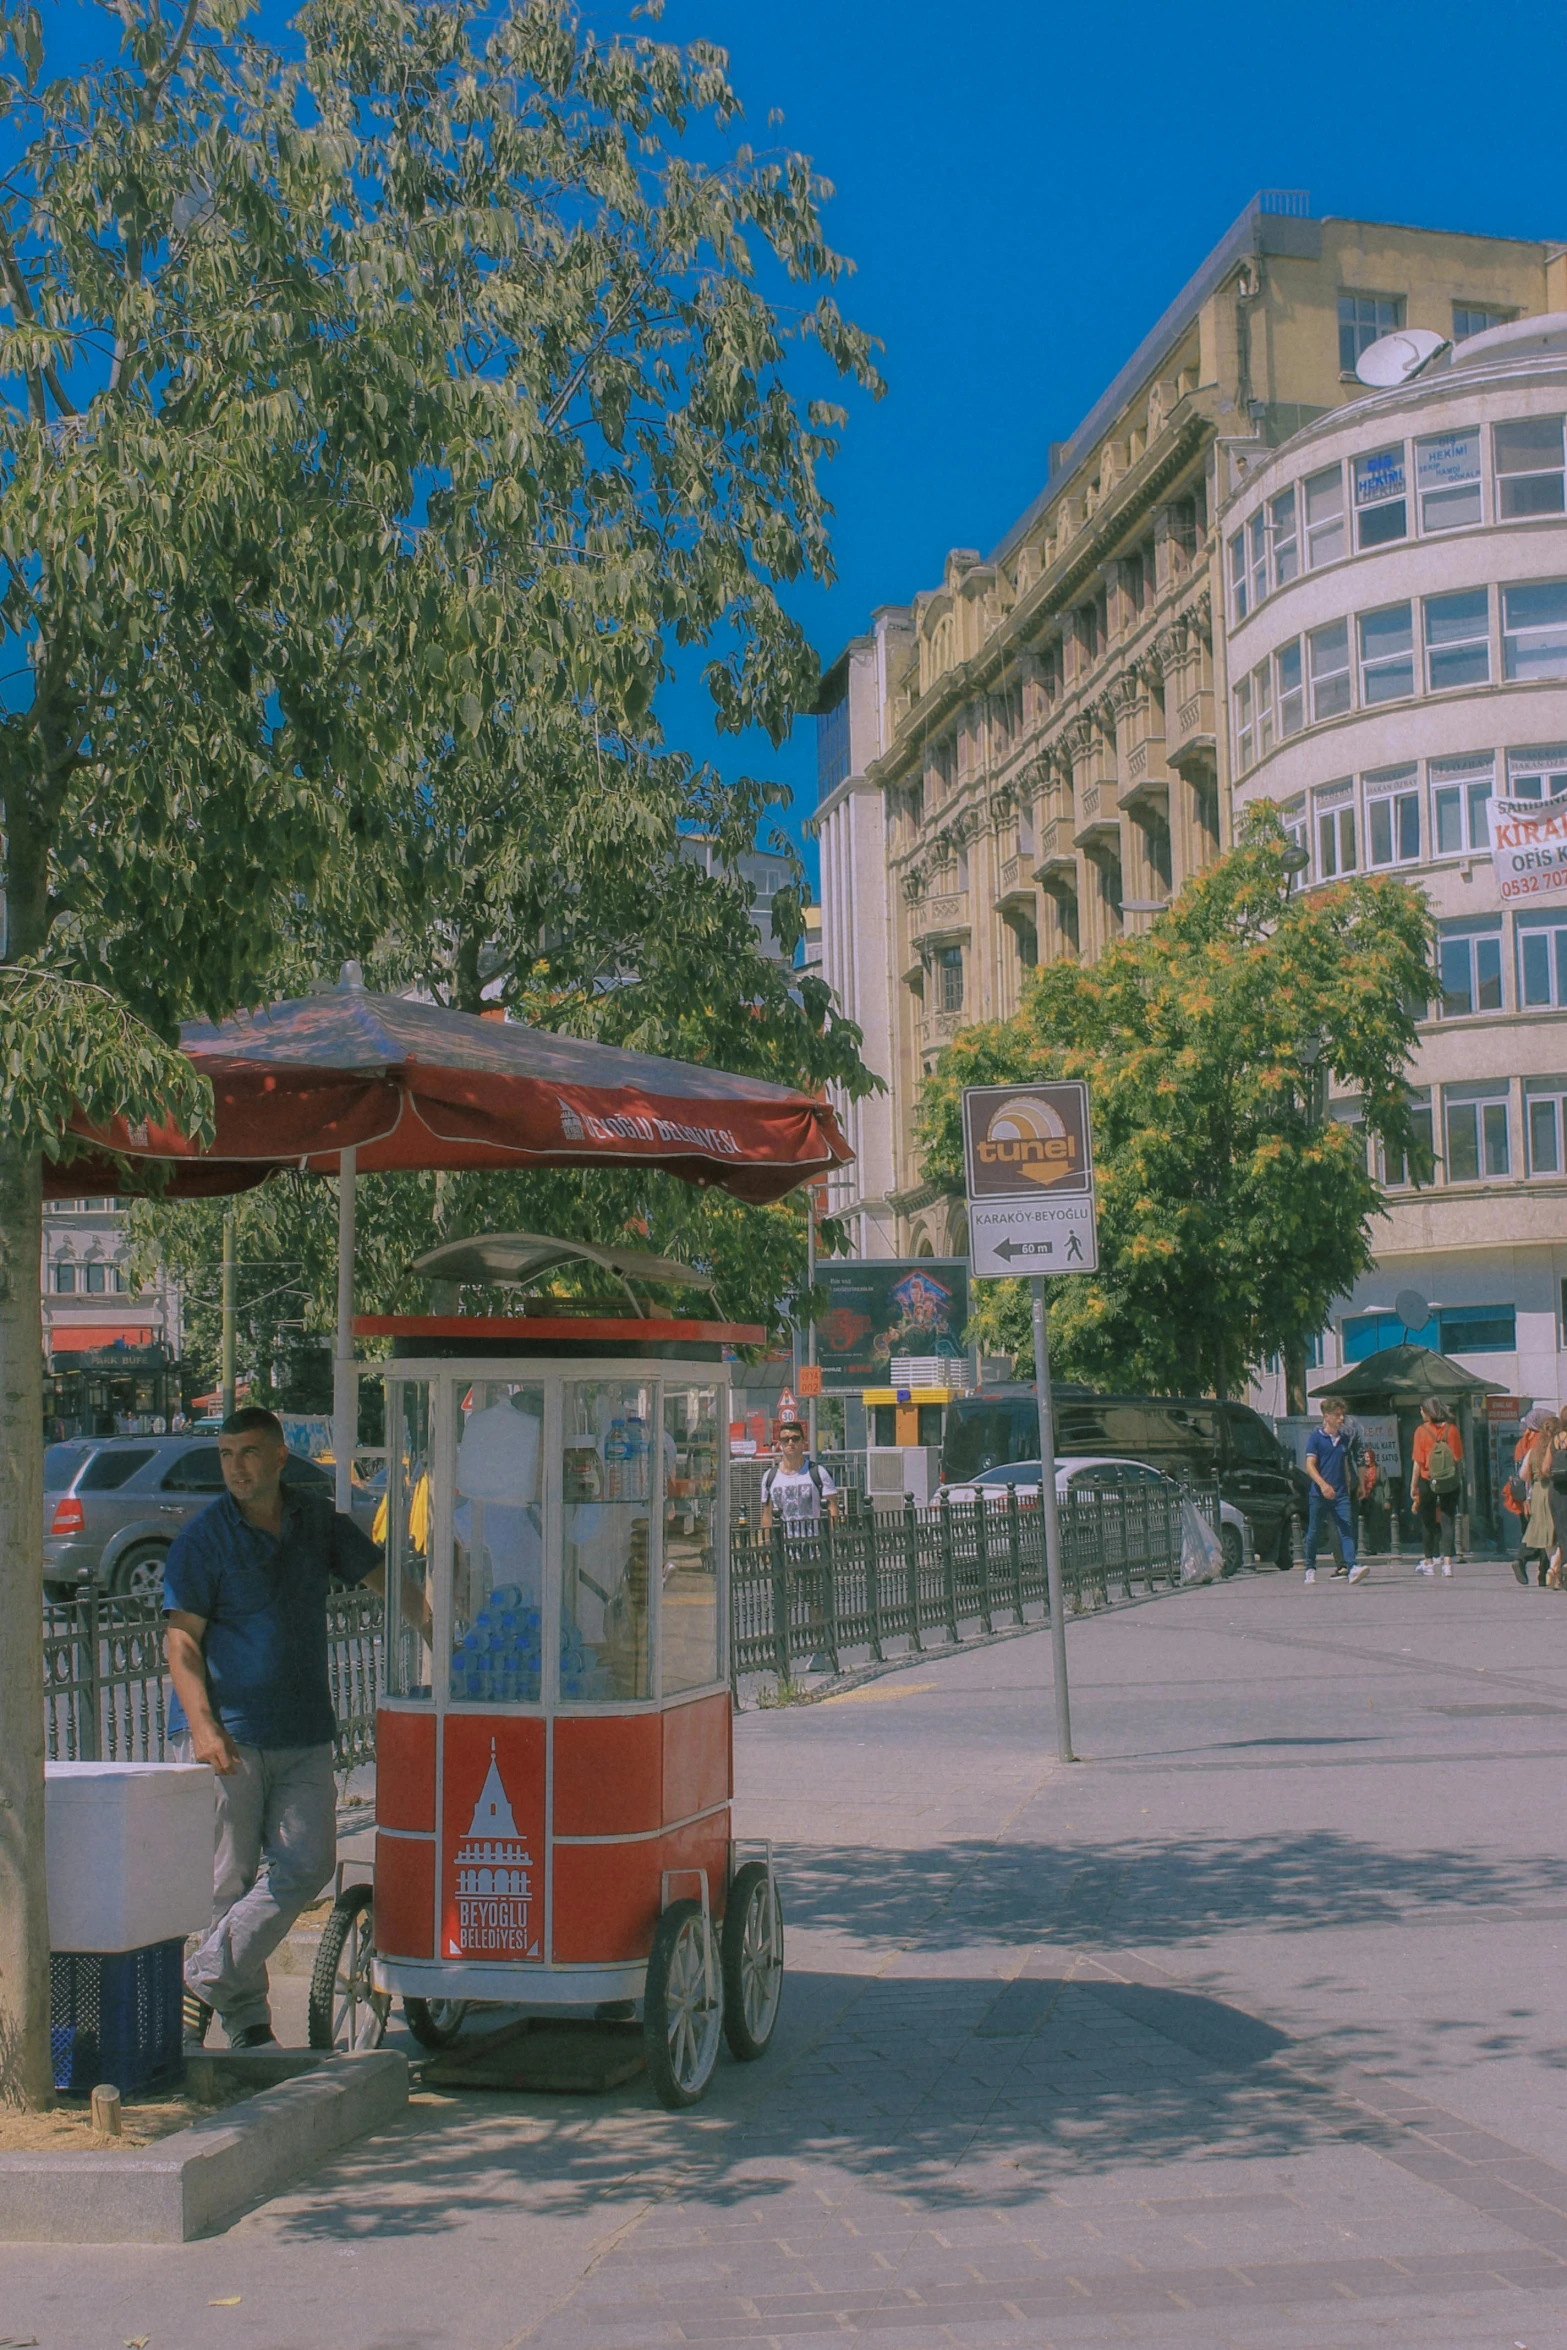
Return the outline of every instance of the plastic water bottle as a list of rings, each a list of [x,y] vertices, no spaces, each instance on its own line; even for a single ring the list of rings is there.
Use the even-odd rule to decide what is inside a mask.
[[[648,1497],[649,1441],[646,1421],[639,1415],[632,1415],[627,1422],[628,1458],[627,1497],[637,1501],[645,1501]]]
[[[625,1492],[629,1451],[624,1421],[617,1417],[611,1423],[604,1450],[605,1476],[605,1499],[611,1501],[620,1501],[627,1497]]]

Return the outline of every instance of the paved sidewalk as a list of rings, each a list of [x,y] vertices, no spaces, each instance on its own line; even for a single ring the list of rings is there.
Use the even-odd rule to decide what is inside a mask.
[[[1270,1574],[1074,1622],[1070,1638],[1079,1767],[1055,1766],[1047,1638],[925,1658],[822,1706],[748,1715],[738,1724],[739,1832],[778,1840],[789,1908],[790,1983],[778,2041],[760,2066],[725,2066],[704,2106],[670,2118],[641,2090],[598,2101],[433,2100],[216,2240],[178,2250],[0,2250],[0,2338],[36,2336],[42,2350],[229,2350],[611,2350],[825,2342],[869,2350],[1141,2344],[1169,2350],[1567,2348],[1567,2031],[1556,2015],[1567,1903],[1560,1797],[1567,1742],[1567,1599],[1517,1588],[1506,1566],[1483,1564],[1435,1586],[1388,1567],[1357,1588]]]

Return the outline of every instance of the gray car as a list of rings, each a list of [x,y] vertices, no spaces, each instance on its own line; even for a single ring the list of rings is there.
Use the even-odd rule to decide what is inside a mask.
[[[160,1596],[165,1558],[176,1533],[224,1491],[217,1441],[211,1432],[195,1431],[175,1436],[79,1440],[49,1445],[44,1456],[44,1587],[50,1598],[84,1597],[93,1583],[109,1595]],[[284,1484],[332,1497],[334,1481],[330,1470],[291,1452],[283,1472]],[[375,1496],[355,1494],[353,1515],[368,1531],[375,1512]]]

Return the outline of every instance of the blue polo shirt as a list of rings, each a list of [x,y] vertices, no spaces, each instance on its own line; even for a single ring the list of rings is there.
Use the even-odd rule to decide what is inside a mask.
[[[1350,1438],[1346,1427],[1336,1438],[1331,1436],[1324,1425],[1312,1430],[1306,1446],[1307,1459],[1315,1463],[1319,1474],[1337,1496],[1347,1496],[1348,1488],[1347,1468],[1350,1444]],[[1313,1495],[1320,1501],[1321,1495],[1317,1488],[1313,1487]]]
[[[180,1531],[171,1546],[165,1567],[164,1608],[205,1618],[204,1656],[214,1712],[237,1743],[267,1748],[329,1744],[336,1730],[328,1673],[326,1600],[333,1578],[357,1585],[379,1564],[380,1550],[349,1516],[339,1514],[324,1496],[291,1492],[285,1486],[283,1526],[277,1537],[251,1524],[226,1492]],[[171,1706],[170,1729],[179,1732],[188,1726],[177,1696]]]

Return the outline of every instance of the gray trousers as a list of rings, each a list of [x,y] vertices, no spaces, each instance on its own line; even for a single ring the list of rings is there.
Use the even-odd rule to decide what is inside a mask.
[[[239,1767],[228,1776],[216,1776],[217,1816],[212,1927],[184,1967],[185,1984],[216,2010],[230,2039],[253,2025],[269,2023],[267,1959],[330,1878],[336,1855],[336,1797],[331,1744],[275,1749],[238,1746]],[[180,1741],[182,1760],[191,1760],[189,1739]]]

